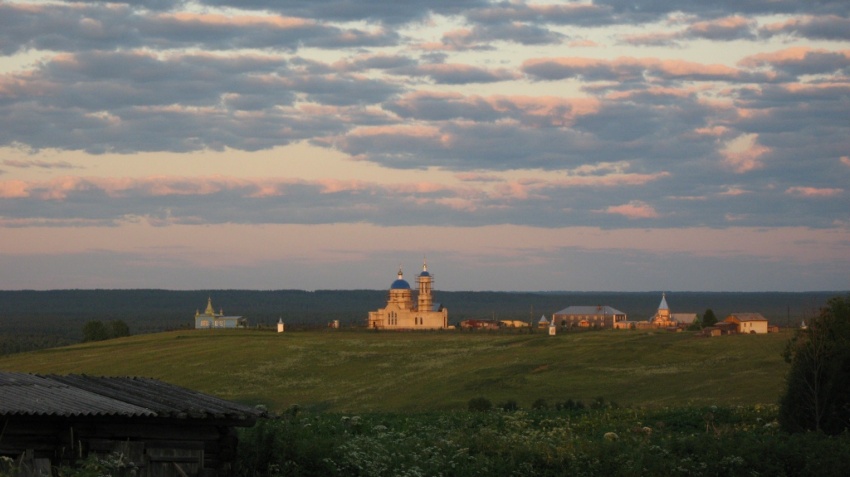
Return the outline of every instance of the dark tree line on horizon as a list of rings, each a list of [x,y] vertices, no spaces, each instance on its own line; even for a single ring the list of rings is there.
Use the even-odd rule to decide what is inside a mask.
[[[117,320],[126,324],[130,334],[141,334],[193,327],[195,310],[203,311],[210,297],[216,311],[223,310],[225,314],[247,317],[249,326],[273,326],[280,318],[290,327],[323,326],[336,319],[345,327],[364,325],[368,312],[386,306],[387,290],[196,290],[182,291],[141,289],[137,290],[100,290],[0,291],[0,335],[21,342],[0,347],[2,354],[80,342],[84,339],[83,328],[90,321],[109,323]],[[645,320],[654,315],[661,300],[661,292],[459,292],[434,290],[435,300],[448,308],[450,325],[466,319],[520,320],[536,323],[542,315],[549,317],[555,312],[572,305],[609,305],[628,314],[629,320]],[[667,292],[667,300],[673,313],[697,313],[700,317],[711,308],[719,321],[732,312],[760,312],[774,324],[796,327],[803,320],[813,317],[837,292]]]

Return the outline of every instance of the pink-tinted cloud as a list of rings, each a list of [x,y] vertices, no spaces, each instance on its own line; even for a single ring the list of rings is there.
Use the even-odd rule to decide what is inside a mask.
[[[248,15],[228,15],[205,13],[177,12],[178,13],[159,14],[154,18],[165,23],[170,21],[190,26],[195,26],[202,25],[212,27],[270,27],[282,29],[287,29],[302,28],[314,25],[314,22],[301,18],[287,17],[267,15],[258,16]]]
[[[566,120],[560,125],[567,125],[578,116],[592,114],[598,112],[601,107],[601,103],[598,99],[589,97],[583,98],[568,98],[548,96],[492,96],[483,99],[490,104],[497,110],[504,110],[508,108],[517,108],[529,116],[544,117],[551,118],[561,116]]]
[[[494,189],[493,197],[500,200],[527,200],[533,197],[539,199],[546,197],[541,194],[534,194],[533,191],[539,189],[532,185],[521,181],[511,181],[496,185]]]
[[[736,15],[712,20],[696,22],[691,25],[687,28],[688,35],[702,38],[715,39],[731,39],[748,36],[751,36],[751,32],[757,24],[755,20]]]
[[[771,151],[771,149],[758,143],[758,138],[756,134],[751,134],[740,137],[728,145],[721,153],[723,157],[723,165],[737,173],[744,173],[764,167],[763,159],[765,154]]]
[[[427,138],[435,138],[440,136],[440,132],[438,128],[434,126],[416,125],[390,125],[386,126],[366,126],[353,129],[348,135],[354,137],[400,136],[404,137]]]
[[[553,187],[607,187],[630,186],[637,186],[644,185],[669,177],[669,173],[664,171],[649,174],[633,173],[614,173],[603,175],[572,175],[564,179],[553,180],[546,184]]]
[[[628,203],[617,206],[611,206],[605,209],[605,213],[621,215],[629,219],[648,219],[660,217],[659,215],[653,207],[642,201],[635,200]]]
[[[710,127],[698,128],[694,131],[696,134],[705,136],[721,138],[729,134],[730,130],[727,126],[711,126]]]
[[[24,181],[18,180],[11,180],[9,181],[0,181],[0,198],[5,199],[24,198],[30,195],[30,185]]]
[[[569,42],[568,46],[576,48],[587,48],[598,47],[600,46],[597,42],[587,39],[582,40],[576,40]]]
[[[807,54],[815,50],[809,47],[799,46],[766,53],[760,53],[748,56],[739,61],[739,64],[746,67],[756,67],[781,63],[796,62],[805,58]]]
[[[734,68],[719,64],[704,64],[681,60],[663,60],[656,63],[653,59],[645,63],[650,67],[657,66],[658,70],[672,77],[696,77],[719,78],[726,78],[735,79],[740,76],[740,71]]]
[[[769,24],[760,28],[760,33],[766,36],[785,34],[809,38],[827,39],[834,40],[847,40],[850,36],[850,19],[842,16],[834,15],[804,15],[800,16],[796,16],[788,20]]]
[[[786,189],[785,193],[790,195],[808,198],[830,198],[843,195],[845,189],[837,188],[820,188],[810,187],[797,186]]]

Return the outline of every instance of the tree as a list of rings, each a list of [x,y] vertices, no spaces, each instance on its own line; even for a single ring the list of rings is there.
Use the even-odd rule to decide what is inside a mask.
[[[110,338],[118,338],[123,337],[130,336],[129,326],[122,320],[111,320],[109,323]]]
[[[715,315],[712,309],[708,308],[705,312],[702,318],[702,327],[708,327],[712,326],[718,322],[718,320]]]
[[[836,297],[829,300],[826,307],[822,308],[817,316],[811,320],[807,328],[799,330],[786,346],[783,356],[791,365],[786,382],[786,390],[780,401],[779,420],[782,428],[790,432],[797,432],[811,430],[824,432],[828,434],[838,434],[850,428],[850,293],[845,297]]]
[[[105,325],[100,320],[91,320],[86,322],[83,328],[83,342],[98,341],[109,339],[109,331]]]

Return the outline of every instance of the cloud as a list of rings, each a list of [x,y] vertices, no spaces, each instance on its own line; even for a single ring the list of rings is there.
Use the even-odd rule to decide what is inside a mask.
[[[850,65],[850,50],[840,51],[831,51],[823,49],[815,49],[808,47],[793,47],[772,52],[751,55],[739,61],[739,65],[751,68],[764,67],[769,67],[795,77],[802,75],[843,73]]]
[[[850,39],[850,19],[847,18],[846,11],[841,15],[824,15],[818,16],[810,15],[789,19],[782,22],[772,23],[760,28],[760,35],[768,37],[778,35],[784,35],[799,36],[811,39],[834,40],[845,40]]]
[[[722,18],[695,22],[687,27],[687,35],[692,38],[703,38],[713,40],[722,40],[726,41],[742,39],[754,39],[753,30],[756,24],[754,20],[738,15],[734,15]]]
[[[529,45],[559,44],[565,40],[567,36],[541,26],[514,21],[485,25],[477,25],[472,28],[464,28],[446,32],[439,43],[432,43],[421,45],[426,49],[438,51],[460,51],[470,49],[494,49],[493,42],[505,42]]]
[[[677,45],[683,41],[698,39],[704,39],[718,41],[751,40],[756,38],[755,30],[757,25],[757,21],[738,15],[726,17],[694,21],[682,30],[670,32],[656,32],[624,35],[621,40],[626,43],[636,45]]]
[[[754,134],[750,134],[741,136],[728,143],[726,148],[722,151],[724,165],[732,169],[737,173],[744,173],[764,167],[763,156],[770,151],[770,149],[758,143],[758,136]]]
[[[491,69],[481,68],[469,65],[459,64],[425,64],[409,68],[403,70],[406,74],[414,76],[423,76],[429,78],[439,84],[453,84],[486,83],[505,81],[517,78],[517,74],[506,69]]]
[[[50,161],[34,159],[28,160],[23,160],[7,159],[0,162],[4,166],[21,169],[35,168],[44,169],[76,169],[80,167],[66,161]]]
[[[629,203],[615,206],[611,206],[606,209],[606,213],[621,215],[629,219],[649,219],[658,218],[659,215],[653,207],[641,201],[631,201]]]
[[[684,60],[664,60],[653,58],[644,58],[622,57],[612,60],[576,57],[563,57],[561,58],[539,58],[526,60],[522,66],[522,70],[535,79],[552,81],[570,78],[577,78],[590,81],[640,82],[648,75],[656,76],[665,80],[714,81],[726,81],[731,82],[752,81],[759,77],[766,79],[767,77],[758,73],[752,73],[723,65],[717,64],[708,65]]]
[[[762,227],[797,225],[828,228],[847,221],[839,203],[850,175],[846,158],[850,55],[843,31],[850,9],[846,2],[738,1],[705,2],[609,1],[555,3],[463,1],[276,2],[216,0],[196,9],[183,2],[0,3],[0,145],[29,150],[25,159],[3,158],[4,223],[36,222],[117,224],[132,220],[172,223],[339,223],[484,225],[488,223],[641,227],[724,226],[741,217]],[[167,170],[151,171],[144,180],[115,177],[126,163],[142,169],[143,158],[161,152],[264,151],[294,143],[311,145],[352,161],[338,171],[316,160],[309,178],[233,178],[228,174],[176,178]],[[60,154],[78,150],[111,161],[80,171]],[[275,171],[285,170],[292,157],[274,157]],[[645,48],[651,44],[669,44],[676,48]]]
[[[796,186],[787,189],[785,193],[790,195],[808,198],[831,198],[843,195],[845,189],[839,188],[820,188]]]

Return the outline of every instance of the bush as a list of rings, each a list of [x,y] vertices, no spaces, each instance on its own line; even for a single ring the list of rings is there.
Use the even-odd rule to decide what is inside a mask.
[[[125,337],[130,335],[129,328],[127,324],[121,320],[112,320],[105,324],[99,320],[90,320],[85,323],[83,329],[83,342],[103,341],[114,338]]]
[[[104,323],[98,320],[91,320],[86,322],[83,328],[83,342],[100,341],[109,339],[109,332]]]
[[[478,397],[468,400],[468,410],[474,412],[483,412],[490,411],[493,406],[492,402],[488,399],[483,397]]]
[[[548,409],[548,405],[547,400],[543,398],[538,398],[540,399],[535,400],[533,404],[532,405],[532,409],[537,410],[544,410]]]

